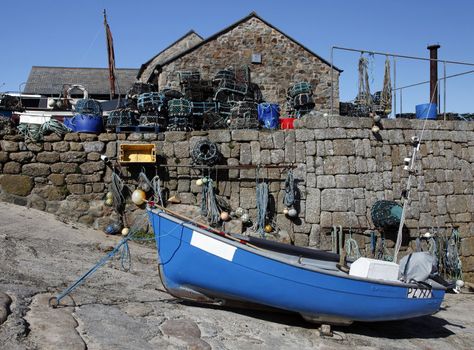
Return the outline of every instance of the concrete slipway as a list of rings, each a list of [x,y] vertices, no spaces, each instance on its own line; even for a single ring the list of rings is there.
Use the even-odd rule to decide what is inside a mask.
[[[296,315],[206,307],[177,302],[163,290],[158,276],[154,247],[131,243],[132,272],[121,271],[119,261],[110,262],[73,293],[73,300],[67,297],[64,302],[71,306],[52,309],[46,305],[49,297],[62,290],[93,265],[113,246],[119,241],[120,237],[107,237],[103,233],[76,224],[59,221],[51,214],[0,202],[0,323],[6,318],[0,326],[0,349],[7,349],[258,349],[471,349],[474,343],[474,294],[448,295],[440,312],[435,315],[402,322],[390,322],[374,324],[355,324],[349,327],[335,327],[333,338],[320,337],[317,326],[305,322]]]

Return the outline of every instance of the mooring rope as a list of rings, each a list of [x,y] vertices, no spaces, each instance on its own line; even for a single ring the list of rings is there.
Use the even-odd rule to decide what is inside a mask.
[[[257,217],[257,223],[256,230],[262,237],[265,236],[265,225],[267,213],[269,194],[268,184],[265,182],[261,182],[256,185]]]
[[[285,193],[283,201],[284,205],[288,208],[292,207],[294,205],[295,201],[295,193],[294,178],[293,171],[290,169],[287,174],[287,176],[285,180]]]
[[[201,214],[207,218],[210,225],[217,225],[220,221],[220,211],[217,203],[215,194],[214,189],[214,183],[212,179],[208,178],[206,184],[205,182],[202,186],[201,213]]]

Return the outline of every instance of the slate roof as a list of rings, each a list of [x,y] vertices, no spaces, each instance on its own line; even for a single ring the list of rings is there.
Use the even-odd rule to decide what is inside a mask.
[[[188,49],[183,51],[167,60],[161,63],[160,66],[164,66],[170,63],[179,58],[184,56],[202,46],[211,41],[216,39],[222,35],[230,31],[242,23],[247,21],[252,18],[256,18],[258,19],[284,36],[298,45],[304,49],[312,55],[316,57],[326,64],[331,66],[331,63],[327,60],[323,58],[305,46],[276,27],[262,18],[255,12],[251,12],[250,14],[227,27],[211,36],[200,42],[194,46]],[[339,72],[343,72],[343,70],[333,65],[333,68]]]
[[[108,68],[90,68],[58,67],[32,66],[30,73],[24,89],[24,93],[48,95],[59,95],[62,89],[64,84],[78,84],[82,85],[86,88],[90,95],[109,95],[109,77]],[[122,95],[125,94],[136,80],[138,69],[116,69],[117,76],[116,79]]]

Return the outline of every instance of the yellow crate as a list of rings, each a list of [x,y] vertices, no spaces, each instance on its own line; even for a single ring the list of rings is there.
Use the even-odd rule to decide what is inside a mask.
[[[119,162],[123,164],[134,163],[156,163],[156,148],[155,144],[120,144],[120,151]]]

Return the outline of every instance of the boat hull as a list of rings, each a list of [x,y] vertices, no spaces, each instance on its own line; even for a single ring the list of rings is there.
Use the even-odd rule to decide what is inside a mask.
[[[444,289],[421,290],[416,293],[417,286],[395,282],[391,283],[357,278],[317,269],[306,265],[289,263],[241,243],[231,241],[157,210],[149,212],[155,234],[159,261],[163,282],[170,293],[181,298],[207,302],[219,300],[226,300],[259,304],[302,314],[305,318],[317,322],[340,323],[350,323],[354,321],[381,321],[405,319],[432,314],[438,311],[445,293]],[[419,295],[427,292],[431,297]]]

